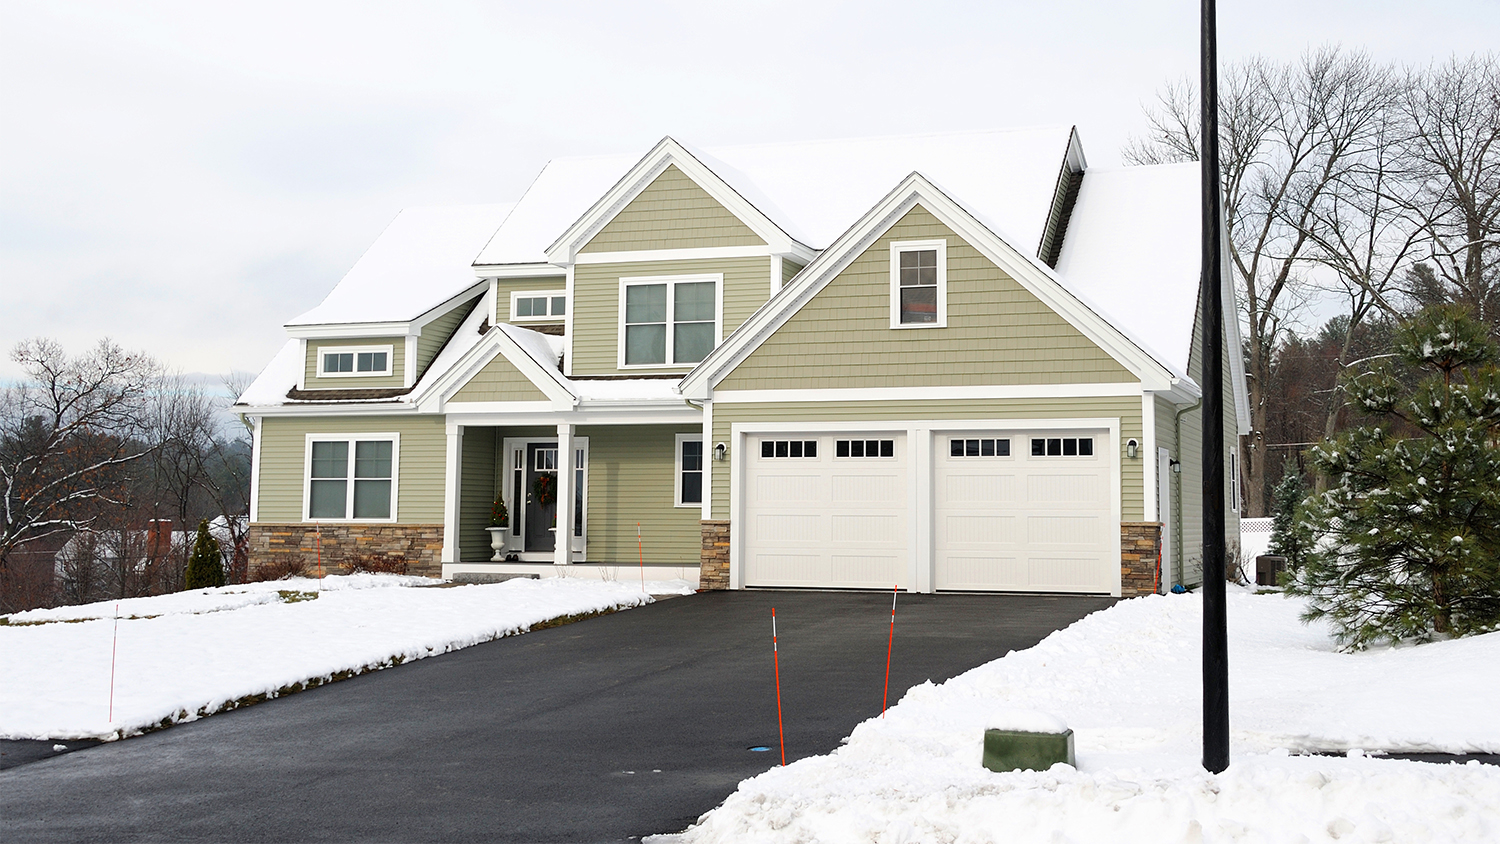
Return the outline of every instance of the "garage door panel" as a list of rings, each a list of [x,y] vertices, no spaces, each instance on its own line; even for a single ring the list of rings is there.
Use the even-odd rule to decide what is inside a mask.
[[[978,556],[954,555],[949,557],[946,588],[959,589],[992,589],[998,587],[1024,589],[1029,587],[1029,570],[1025,561],[1013,556]]]
[[[904,518],[893,514],[863,515],[836,513],[831,516],[831,541],[836,544],[847,546],[857,546],[870,543],[905,545]]]
[[[945,539],[950,546],[973,545],[1017,545],[1019,540],[1018,529],[1019,518],[1015,516],[977,514],[975,515],[949,515],[941,522],[947,534],[939,540]]]
[[[1096,586],[1103,573],[1098,557],[1029,557],[1028,562],[1028,576],[1033,588],[1061,590],[1085,590]]]
[[[831,585],[838,586],[876,584],[896,584],[901,578],[901,571],[904,567],[905,558],[890,554],[861,555],[857,554],[833,554],[830,558]]]
[[[1026,519],[1026,540],[1029,545],[1072,546],[1092,547],[1098,544],[1100,536],[1100,520],[1096,516],[1031,516]]]
[[[939,503],[998,503],[1013,502],[1019,499],[1018,491],[1020,487],[1016,476],[1007,474],[985,475],[960,475],[954,474],[947,477]]]
[[[764,577],[785,585],[819,585],[830,577],[828,560],[820,555],[812,554],[788,554],[758,553],[751,558],[756,570],[760,571]]]
[[[759,499],[766,502],[815,501],[824,498],[825,479],[815,474],[780,474],[757,477],[755,493]]]
[[[1027,502],[1031,504],[1046,505],[1050,504],[1081,505],[1093,508],[1107,503],[1108,484],[1100,472],[1072,474],[1046,474],[1032,475],[1027,478]]]
[[[836,502],[888,504],[902,504],[905,498],[905,479],[895,473],[882,475],[864,474],[838,474],[831,477],[831,499]]]
[[[752,538],[760,542],[772,543],[803,542],[821,542],[826,540],[822,526],[823,517],[815,514],[795,513],[772,513],[759,515],[754,521],[755,531]]]

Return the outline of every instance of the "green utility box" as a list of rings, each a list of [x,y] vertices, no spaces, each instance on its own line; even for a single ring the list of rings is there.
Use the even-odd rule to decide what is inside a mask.
[[[1076,767],[1073,732],[1070,728],[1060,733],[1049,733],[991,729],[985,731],[982,763],[987,769],[998,772],[1007,772],[1021,769],[1043,771],[1060,762]]]

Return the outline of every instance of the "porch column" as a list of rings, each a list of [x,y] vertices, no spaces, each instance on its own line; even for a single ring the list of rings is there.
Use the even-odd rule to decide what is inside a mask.
[[[571,564],[571,541],[573,533],[574,511],[574,426],[570,424],[557,424],[558,453],[557,462],[557,492],[556,515],[557,527],[554,537],[554,565],[563,566]]]
[[[461,441],[464,427],[449,422],[446,427],[446,452],[444,482],[444,524],[441,563],[458,563],[459,491],[461,487]]]

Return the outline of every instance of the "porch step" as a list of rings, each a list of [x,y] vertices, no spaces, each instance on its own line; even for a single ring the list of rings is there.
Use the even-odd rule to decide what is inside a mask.
[[[453,582],[461,584],[486,584],[503,582],[511,579],[520,578],[539,579],[539,574],[531,573],[467,572],[454,573],[452,578]]]

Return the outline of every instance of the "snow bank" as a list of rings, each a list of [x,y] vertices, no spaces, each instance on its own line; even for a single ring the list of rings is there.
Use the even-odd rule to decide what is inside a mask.
[[[436,580],[367,574],[316,579],[294,579],[121,601],[116,645],[114,602],[17,614],[0,631],[0,738],[62,739],[129,735],[159,724],[192,720],[256,695],[274,696],[284,689],[448,652],[526,630],[530,626],[559,616],[638,606],[654,600],[637,586],[572,578],[518,579],[498,584],[433,588],[410,588]],[[659,593],[693,591],[686,583],[651,584]],[[111,647],[115,660],[113,721],[109,721]]]
[[[1348,758],[1293,756],[1293,751],[1346,749],[1500,752],[1500,719],[1493,714],[1500,695],[1500,634],[1409,648],[1338,654],[1325,628],[1300,624],[1298,600],[1234,591],[1229,597],[1233,767],[1217,777],[1200,768],[1200,597],[1156,596],[1120,603],[1049,637],[1037,646],[975,669],[941,685],[917,685],[885,716],[858,725],[843,748],[827,756],[807,758],[743,782],[731,798],[682,835],[654,839],[660,842],[1114,841],[1500,841],[1500,769],[1487,766],[1440,766],[1363,757],[1355,750]],[[1073,727],[1079,770],[1059,765],[1047,772],[991,773],[980,766],[983,729],[1015,718],[1017,709],[1045,713]]]

